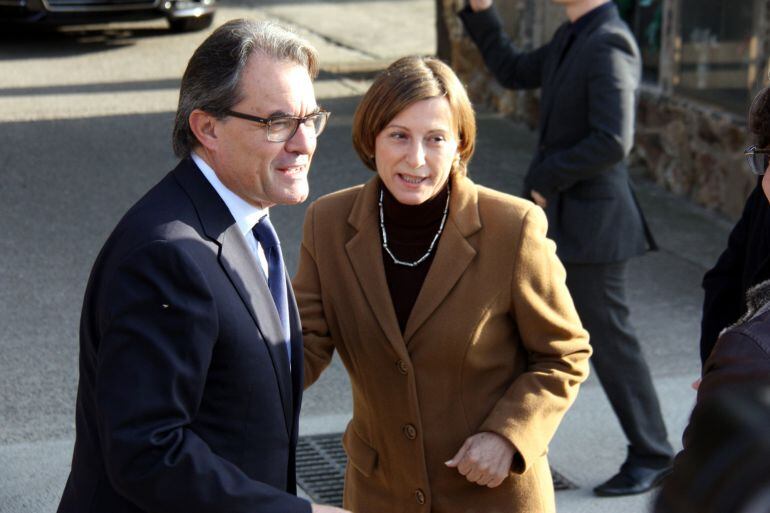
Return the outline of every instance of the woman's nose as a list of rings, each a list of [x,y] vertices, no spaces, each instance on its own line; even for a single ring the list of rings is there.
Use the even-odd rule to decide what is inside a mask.
[[[407,156],[407,161],[410,166],[414,169],[421,167],[425,164],[425,151],[422,142],[418,141],[414,141],[410,146]]]

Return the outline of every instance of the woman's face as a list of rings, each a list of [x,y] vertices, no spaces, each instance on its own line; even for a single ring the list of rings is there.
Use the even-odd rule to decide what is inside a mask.
[[[453,161],[457,155],[458,138],[455,132],[449,101],[444,97],[438,97],[415,102],[396,115],[375,139],[375,158],[378,175],[391,194],[402,204],[418,205],[437,195],[447,182]]]
[[[770,203],[770,171],[767,170],[770,169],[770,165],[762,177],[761,183],[763,191],[765,195]]]

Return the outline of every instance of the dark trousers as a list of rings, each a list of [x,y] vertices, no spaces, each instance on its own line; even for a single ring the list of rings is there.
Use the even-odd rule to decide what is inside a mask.
[[[565,263],[568,287],[584,327],[588,330],[593,351],[592,362],[597,376],[629,442],[628,463],[655,468],[666,465],[672,457],[673,450],[667,439],[667,434],[657,395],[654,388],[648,367],[635,334],[629,323],[629,312],[625,298],[625,281],[626,261],[618,263],[604,264],[575,264]]]

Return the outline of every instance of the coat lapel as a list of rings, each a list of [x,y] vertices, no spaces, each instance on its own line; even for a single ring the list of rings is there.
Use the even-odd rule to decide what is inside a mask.
[[[466,238],[481,228],[477,192],[474,185],[469,179],[462,177],[453,177],[448,221],[438,243],[435,256],[406,325],[404,339],[408,346],[412,337],[442,303],[449,294],[475,256],[476,251]]]
[[[346,244],[346,251],[363,293],[382,330],[398,355],[406,357],[406,350],[396,316],[385,275],[377,215],[377,196],[379,189],[379,180],[375,176],[363,188],[356,199],[348,219],[349,223],[358,231]]]
[[[199,215],[205,234],[220,247],[218,258],[221,265],[254,320],[271,357],[279,388],[288,432],[290,430],[292,411],[292,385],[288,359],[278,315],[273,303],[267,282],[237,225],[223,201],[190,159],[185,159],[174,171],[175,176],[190,197]]]
[[[293,402],[292,406],[301,404],[301,398],[303,390],[304,375],[303,366],[303,340],[301,322],[295,296],[293,290],[288,272],[286,276],[287,282],[287,288],[289,304],[289,312],[291,339],[291,378],[293,390],[292,395]]]

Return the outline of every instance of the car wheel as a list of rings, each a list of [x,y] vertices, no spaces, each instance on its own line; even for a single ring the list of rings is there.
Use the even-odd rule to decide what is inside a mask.
[[[168,20],[170,28],[173,32],[188,32],[202,30],[211,26],[215,15],[212,12],[211,14],[207,14],[196,17],[172,18]]]

